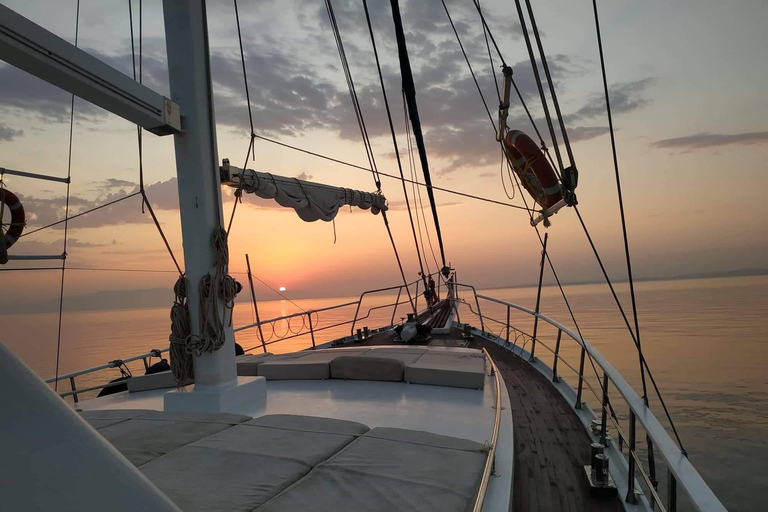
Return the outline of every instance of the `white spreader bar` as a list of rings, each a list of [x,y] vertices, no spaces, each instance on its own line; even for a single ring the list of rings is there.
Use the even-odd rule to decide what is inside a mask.
[[[39,78],[109,111],[158,135],[177,133],[181,131],[181,113],[177,104],[36,24],[5,6],[0,5],[0,59]]]
[[[0,176],[5,174],[24,177],[43,180],[58,182],[63,183],[69,183],[70,179],[66,177],[59,177],[28,172],[4,168],[0,167]]]

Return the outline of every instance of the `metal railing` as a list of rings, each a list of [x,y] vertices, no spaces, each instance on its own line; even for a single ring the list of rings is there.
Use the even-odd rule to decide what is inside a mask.
[[[416,306],[418,299],[420,279],[406,284],[364,291],[357,300],[317,309],[312,309],[257,322],[236,328],[234,333],[257,327],[259,331],[260,344],[246,349],[243,352],[250,352],[259,348],[266,352],[269,345],[303,336],[310,336],[312,348],[317,346],[315,335],[324,331],[350,324],[352,336],[357,323],[370,317],[372,312],[389,307],[393,308],[389,326],[393,325],[398,306],[409,303],[408,299],[401,301],[403,288],[415,286],[414,298]],[[155,349],[149,352],[124,359],[113,360],[108,363],[46,379],[46,383],[52,383],[69,379],[70,390],[58,393],[63,398],[71,395],[75,403],[79,403],[79,395],[87,392],[100,390],[124,384],[124,381],[110,382],[78,389],[76,382],[77,377],[108,369],[118,368],[127,363],[143,359],[145,370],[149,368],[148,358],[158,357],[170,349],[166,348],[161,350]],[[320,327],[319,313],[335,310],[353,306],[358,306],[352,319]],[[395,302],[369,307],[364,315],[360,315],[361,306],[365,297],[372,294],[397,290],[397,297]],[[280,336],[275,327],[282,321],[286,322],[286,332]],[[264,325],[271,328],[270,334],[266,338],[263,332]],[[302,320],[297,330],[291,322],[296,319]],[[429,277],[439,274],[434,272]]]
[[[607,421],[611,421],[619,436],[619,452],[623,459],[623,445],[627,446],[627,473],[625,502],[635,503],[637,499],[635,476],[638,470],[648,489],[651,506],[663,512],[677,510],[677,490],[678,486],[685,492],[696,511],[705,512],[726,512],[725,508],[652,412],[620,373],[586,340],[569,328],[545,315],[516,304],[480,294],[470,285],[455,283],[455,286],[470,288],[474,294],[477,312],[471,311],[479,317],[484,334],[487,319],[503,325],[502,332],[507,331],[505,336],[490,334],[505,346],[509,345],[509,332],[515,332],[515,345],[520,336],[525,341],[517,354],[523,356],[527,342],[531,344],[528,354],[533,354],[536,344],[553,354],[552,380],[555,385],[562,380],[557,373],[558,363],[565,364],[578,378],[574,408],[581,409],[585,404],[582,399],[584,386],[601,405],[598,410],[601,420],[600,438],[605,443],[607,432]],[[661,498],[652,480],[645,470],[636,446],[636,431],[638,421],[660,453],[667,467],[668,479],[666,502]],[[510,314],[512,310],[520,311],[548,324],[557,329],[557,339],[554,350],[540,339],[516,328],[510,322]],[[609,384],[620,394],[629,410],[628,424],[629,436],[624,432],[608,398]],[[581,347],[578,370],[561,356],[561,342],[564,334]],[[602,372],[602,389],[595,389],[584,375],[585,359],[588,355]],[[479,299],[505,306],[507,314],[506,322],[481,314]],[[542,373],[540,368],[535,363],[535,368]],[[531,362],[536,359],[530,356]]]
[[[554,385],[559,385],[561,378],[557,371],[561,364],[566,366],[578,379],[573,407],[578,410],[586,405],[582,398],[585,387],[600,404],[601,440],[605,444],[608,420],[618,433],[618,450],[623,459],[623,446],[627,446],[627,469],[625,502],[636,503],[636,487],[635,476],[638,471],[647,488],[651,505],[663,512],[676,510],[678,485],[685,493],[696,510],[704,512],[725,512],[723,506],[655,416],[620,373],[588,342],[571,329],[543,314],[519,305],[477,293],[474,286],[453,282],[452,286],[470,288],[477,311],[454,291],[454,299],[470,307],[471,312],[479,317],[482,332],[486,334],[486,320],[502,325],[499,335],[487,332],[492,337],[514,353],[519,340],[523,340],[517,355],[522,356],[530,342],[529,360],[535,361],[533,355],[537,344],[553,355],[551,377]],[[373,311],[390,307],[394,308],[389,324],[393,326],[397,307],[408,302],[400,300],[404,288],[415,285],[417,298],[419,280],[401,285],[364,291],[357,300],[323,308],[304,311],[238,327],[235,332],[266,325],[273,326],[269,339],[262,338],[260,344],[245,351],[261,348],[265,351],[269,345],[301,336],[310,335],[313,348],[317,346],[315,336],[318,332],[350,324],[352,336],[357,322],[369,317]],[[645,470],[636,446],[637,421],[662,455],[668,471],[668,480],[666,506],[656,490],[654,481]],[[148,359],[168,352],[166,348],[74,372],[47,379],[46,384],[69,379],[70,391],[60,393],[61,397],[71,396],[78,403],[78,394],[119,385],[122,381],[78,389],[75,381],[76,377],[111,368],[116,368],[133,361],[142,360],[145,368],[149,367]],[[512,309],[524,313],[557,329],[557,335],[554,350],[537,335],[532,335],[513,326],[510,320]],[[353,319],[320,327],[318,313],[356,306]],[[621,396],[629,410],[627,435],[609,400],[609,387],[611,383]],[[370,307],[364,315],[360,316],[361,306],[367,295],[395,290],[398,294],[395,302]],[[563,334],[578,344],[580,352],[578,369],[564,359],[561,353]],[[596,389],[584,375],[586,356],[602,370],[601,389]],[[480,306],[480,299],[506,307],[506,321],[483,315]],[[287,328],[285,335],[276,337],[275,324],[286,320]],[[496,381],[497,407],[500,399],[498,371],[489,356]],[[491,451],[495,452],[499,418],[498,408]],[[291,319],[302,318],[302,326],[296,331],[291,325]],[[536,361],[535,368],[542,374],[542,367],[549,369],[544,362]],[[510,333],[514,333],[514,341],[510,343]]]
[[[96,372],[105,369],[118,368],[127,363],[139,360],[143,361],[145,371],[150,367],[148,360],[154,357],[159,357],[170,349],[166,348],[164,349],[154,349],[147,353],[134,356],[124,359],[118,359],[102,365],[96,366],[46,379],[45,383],[49,384],[64,380],[69,380],[71,391],[59,393],[60,397],[72,396],[75,403],[79,401],[78,395],[86,392],[98,390],[118,385],[125,382],[110,382],[105,384],[78,389],[76,386],[75,378],[79,376]]]

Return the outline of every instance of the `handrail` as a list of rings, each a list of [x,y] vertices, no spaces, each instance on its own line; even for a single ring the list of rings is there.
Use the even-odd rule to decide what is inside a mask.
[[[358,303],[358,301],[352,301],[347,303],[322,308],[299,312],[290,315],[286,315],[245,325],[234,329],[234,332],[237,332],[259,326],[278,321],[302,316],[310,314],[317,313],[350,306]]]
[[[682,487],[697,510],[711,512],[726,512],[725,508],[655,416],[620,373],[591,344],[569,328],[546,316],[523,306],[480,294],[476,294],[476,299],[486,300],[519,310],[546,322],[565,333],[591,355],[592,359],[603,371],[621,395],[635,417],[639,421],[662,455],[670,472]]]
[[[44,381],[46,383],[51,383],[62,380],[105,369],[114,368],[118,366],[112,362],[78,371],[49,378]],[[126,359],[116,360],[125,363],[131,362],[153,356],[159,353],[161,354],[169,351],[169,347],[164,349],[157,349],[144,354],[131,357]]]
[[[493,430],[482,479],[480,485],[473,509],[473,512],[481,512],[487,491],[487,489],[495,462],[495,457],[500,427],[501,412],[502,408],[501,401],[501,395],[502,393],[498,369],[490,355],[484,347],[482,349],[491,366],[491,370],[494,377],[496,392],[495,409],[496,411]]]

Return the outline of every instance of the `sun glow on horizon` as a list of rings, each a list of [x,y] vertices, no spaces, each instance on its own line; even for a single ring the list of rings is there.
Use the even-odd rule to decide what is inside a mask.
[[[286,291],[286,287],[282,286],[279,289],[280,292],[284,292]]]

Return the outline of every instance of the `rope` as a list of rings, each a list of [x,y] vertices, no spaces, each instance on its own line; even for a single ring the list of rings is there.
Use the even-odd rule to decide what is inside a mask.
[[[67,180],[65,210],[63,250],[62,255],[59,307],[57,335],[57,341],[54,391],[57,391],[59,370],[60,366],[61,341],[63,310],[63,302],[65,282],[66,261],[67,251],[68,219],[71,181],[71,171],[73,142],[74,110],[75,96],[73,93],[71,97],[69,140],[67,171]],[[78,44],[79,30],[80,0],[78,0],[76,8],[76,19],[74,44],[76,48]]]
[[[198,357],[207,352],[211,353],[221,348],[226,341],[224,324],[219,311],[219,301],[223,302],[225,311],[230,310],[228,326],[232,326],[232,315],[231,311],[234,307],[234,298],[242,287],[227,273],[229,257],[227,243],[227,234],[221,225],[214,230],[211,238],[214,254],[213,268],[200,279],[198,286],[199,296],[199,316],[200,326],[198,335],[191,334],[189,315],[189,308],[187,291],[188,283],[186,276],[182,273],[174,286],[175,300],[171,310],[171,334],[169,338],[171,345],[171,367],[177,384],[181,385],[189,378],[193,376],[192,363],[192,356]]]
[[[191,336],[191,331],[186,290],[187,286],[186,276],[181,275],[174,286],[174,303],[170,311],[171,327],[171,333],[169,337],[170,345],[169,353],[171,370],[179,386],[194,379],[194,370],[192,357],[186,350],[187,343]]]
[[[398,0],[390,0],[395,29],[403,88],[408,106],[408,111],[419,155],[425,183],[429,188],[427,190],[439,245],[443,270],[447,272],[445,253],[434,194],[432,187],[428,161],[421,126],[416,99],[416,90],[407,49]]]

